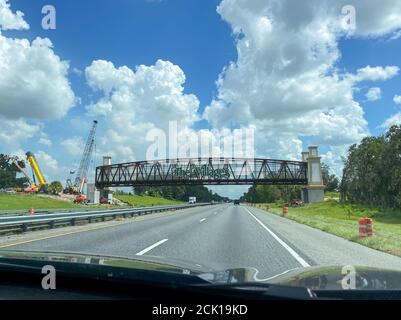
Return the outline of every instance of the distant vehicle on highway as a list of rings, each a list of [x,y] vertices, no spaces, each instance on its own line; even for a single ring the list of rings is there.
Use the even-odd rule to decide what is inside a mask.
[[[196,197],[189,197],[189,204],[195,204],[196,202]]]
[[[240,201],[238,200],[234,200],[234,205],[240,205]]]

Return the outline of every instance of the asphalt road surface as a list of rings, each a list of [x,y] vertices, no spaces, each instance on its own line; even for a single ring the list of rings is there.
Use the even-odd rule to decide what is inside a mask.
[[[278,216],[255,208],[244,206],[235,206],[230,204],[191,208],[177,211],[173,213],[150,215],[144,219],[91,230],[84,230],[68,234],[59,229],[57,234],[45,239],[36,237],[34,232],[24,236],[32,239],[7,244],[7,249],[51,251],[61,251],[103,254],[129,257],[149,255],[171,258],[194,262],[200,266],[219,270],[241,267],[252,267],[258,270],[257,279],[267,279],[292,269],[316,265],[360,265],[401,270],[401,258],[377,251]]]

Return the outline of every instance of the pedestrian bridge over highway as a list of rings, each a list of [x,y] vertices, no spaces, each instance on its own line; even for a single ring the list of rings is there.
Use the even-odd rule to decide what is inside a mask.
[[[290,161],[284,160],[262,159],[230,158],[187,158],[183,159],[174,159],[147,161],[142,161],[101,166],[96,168],[96,184],[97,188],[111,187],[134,186],[150,186],[173,185],[237,185],[264,184],[291,185],[305,185],[308,183],[307,174],[308,162],[300,161]]]
[[[95,186],[109,194],[112,187],[187,185],[250,185],[254,184],[273,185],[304,185],[301,195],[304,202],[319,202],[324,200],[324,187],[318,147],[310,146],[308,151],[302,152],[302,161],[297,161],[253,158],[189,158],[131,162],[112,164],[110,157],[104,157],[104,165],[96,168]]]

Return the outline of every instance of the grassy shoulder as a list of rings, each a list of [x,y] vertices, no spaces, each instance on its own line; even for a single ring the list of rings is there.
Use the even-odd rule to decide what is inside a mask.
[[[81,206],[68,202],[54,199],[33,194],[0,194],[0,210],[22,210],[31,208],[42,209],[77,208]]]
[[[123,195],[115,194],[114,197],[123,202],[127,203],[128,205],[135,206],[148,206],[163,205],[167,205],[182,204],[183,202],[164,198],[155,196],[150,196],[142,195],[144,196],[134,195]]]
[[[401,256],[401,211],[373,208],[359,205],[344,203],[328,198],[325,202],[313,204],[308,204],[301,207],[290,207],[287,218],[336,235],[372,248],[396,255]],[[373,219],[374,236],[370,238],[360,239],[359,236],[358,224],[359,218],[367,216]],[[282,215],[282,206],[275,204],[258,204],[255,206],[278,215]]]

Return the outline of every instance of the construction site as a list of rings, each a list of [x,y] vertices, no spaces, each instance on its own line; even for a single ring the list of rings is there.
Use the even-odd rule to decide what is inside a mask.
[[[51,198],[75,204],[88,205],[112,205],[124,205],[117,199],[113,199],[113,192],[111,188],[104,188],[100,190],[96,189],[94,181],[89,180],[90,174],[89,170],[90,164],[94,162],[94,149],[96,132],[98,121],[94,120],[85,143],[82,147],[83,151],[77,168],[73,168],[67,173],[64,186],[58,180],[49,184],[45,177],[45,172],[43,172],[37,159],[31,151],[27,151],[24,159],[15,155],[5,155],[5,159],[9,164],[14,165],[25,179],[24,187],[8,188],[4,191],[10,194],[17,194],[34,195]],[[103,156],[103,165],[111,165],[111,157]]]

